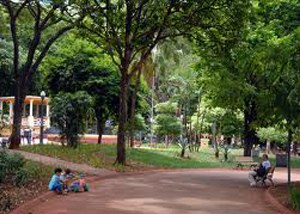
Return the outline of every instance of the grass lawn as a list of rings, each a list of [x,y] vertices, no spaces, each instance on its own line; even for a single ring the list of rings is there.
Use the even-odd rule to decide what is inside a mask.
[[[126,159],[127,157],[127,163],[132,167],[119,168],[112,167],[116,157],[116,145],[110,145],[84,144],[75,149],[73,149],[56,145],[45,145],[27,146],[20,148],[23,150],[28,152],[37,153],[59,158],[73,162],[80,163],[84,163],[94,167],[110,169],[111,170],[123,170],[127,171],[136,170],[144,170],[158,168],[172,169],[187,168],[224,167],[236,167],[236,162],[231,160],[230,156],[235,155],[242,155],[243,151],[242,149],[235,149],[230,153],[228,162],[224,162],[214,157],[213,149],[202,149],[200,153],[194,152],[193,153],[187,152],[186,156],[189,158],[182,159],[178,156],[180,149],[175,146],[168,148],[127,148]],[[292,167],[300,167],[300,158],[292,158]],[[271,155],[270,158],[271,162],[275,165],[275,156]],[[220,159],[223,159],[223,155],[220,151]]]
[[[180,149],[176,147],[171,147],[169,148],[127,148],[126,159],[127,157],[127,163],[132,167],[126,167],[126,169],[117,168],[120,170],[143,170],[157,168],[188,168],[211,167],[232,167],[236,165],[231,162],[220,162],[219,159],[215,159],[212,149],[201,150],[201,152],[186,153],[187,158],[183,159],[178,156]],[[116,158],[116,145],[111,145],[84,144],[75,149],[73,149],[56,145],[45,145],[27,146],[20,148],[24,151],[35,153],[37,153],[59,158],[73,162],[80,163],[84,163],[94,167],[110,169],[114,169],[113,164]]]

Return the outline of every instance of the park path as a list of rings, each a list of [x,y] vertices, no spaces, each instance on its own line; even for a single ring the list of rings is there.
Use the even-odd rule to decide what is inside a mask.
[[[100,180],[92,184],[90,192],[78,193],[71,193],[66,196],[58,195],[52,198],[48,201],[41,201],[38,205],[33,207],[24,214],[98,214],[100,213],[111,214],[214,214],[281,214],[266,201],[264,195],[266,188],[251,188],[248,183],[247,176],[248,172],[229,169],[205,169],[195,170],[176,170],[172,172],[151,172],[124,174],[124,176],[113,176],[109,179]],[[120,175],[120,173],[113,172],[101,169],[97,169],[86,165],[72,163],[62,160],[41,155],[18,151],[10,151],[13,153],[20,153],[27,159],[38,161],[44,164],[71,168],[71,169],[96,175],[103,178],[107,175]],[[286,182],[286,169],[281,169],[277,168],[275,174],[275,183],[281,183]],[[293,170],[292,180],[300,180],[300,170]]]
[[[64,168],[70,168],[71,170],[89,174],[91,175],[100,176],[106,175],[108,176],[117,174],[117,172],[110,171],[105,169],[96,168],[83,164],[78,164],[59,159],[38,154],[30,153],[18,150],[8,150],[8,152],[21,154],[25,159],[36,161],[46,165],[50,165],[59,167]]]
[[[32,208],[27,214],[83,214],[157,214],[260,214],[280,214],[266,200],[264,194],[266,189],[261,187],[253,188],[249,187],[247,179],[247,171],[227,170],[202,170],[198,171],[155,172],[147,172],[130,176],[118,177],[102,180],[93,184],[90,192],[80,193],[71,193],[66,196],[57,196],[46,202],[43,202],[36,207]],[[278,170],[275,175],[275,179],[276,183],[286,182],[286,174],[285,170]],[[300,180],[300,176],[295,174],[293,180]]]

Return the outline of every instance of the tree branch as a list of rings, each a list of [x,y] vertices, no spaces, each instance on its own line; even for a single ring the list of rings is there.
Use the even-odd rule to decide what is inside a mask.
[[[21,5],[17,11],[16,12],[14,16],[15,16],[16,19],[18,17],[20,13],[26,5],[28,3],[29,3],[30,0],[25,0]]]
[[[46,55],[50,48],[53,43],[65,33],[75,27],[74,26],[70,24],[56,32],[53,36],[49,39],[48,40],[44,46],[40,54],[33,65],[32,66],[29,73],[28,78],[27,80],[32,78],[33,74],[37,69],[40,64]]]
[[[41,6],[38,1],[37,4],[37,12],[36,14],[37,16],[35,20],[34,34],[29,46],[28,51],[27,59],[25,64],[24,67],[24,71],[29,71],[29,70],[32,65],[34,58],[36,50],[40,42],[41,36],[40,22],[41,20]],[[26,76],[29,74],[23,74]]]
[[[59,6],[55,4],[55,6],[54,4],[51,10],[50,10],[46,16],[42,21],[40,25],[40,28],[43,29],[45,28],[45,26],[49,20],[49,19],[53,17],[55,11],[58,7]]]
[[[28,9],[30,13],[34,19],[37,18],[37,14],[32,7],[32,6],[29,2],[28,7]]]
[[[13,64],[14,75],[16,80],[16,82],[19,77],[19,41],[17,33],[17,30],[16,17],[15,17],[9,0],[6,0],[4,3],[8,11],[10,18],[10,22],[11,34],[13,42],[14,49]]]

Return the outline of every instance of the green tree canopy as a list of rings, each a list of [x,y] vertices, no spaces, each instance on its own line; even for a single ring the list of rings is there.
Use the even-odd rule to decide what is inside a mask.
[[[101,143],[105,123],[109,118],[114,119],[117,115],[119,102],[118,98],[119,90],[119,76],[115,66],[107,55],[103,54],[97,46],[85,40],[74,37],[74,35],[70,35],[61,42],[46,60],[42,67],[47,75],[48,86],[50,90],[50,94],[54,97],[61,92],[74,93],[78,91],[84,91],[90,95],[93,99],[93,107],[97,121],[97,124],[99,136],[98,143]],[[70,42],[73,46],[69,46]]]
[[[161,103],[156,105],[156,110],[158,113],[156,117],[155,118],[154,132],[157,134],[164,136],[178,136],[181,134],[182,130],[182,126],[180,118],[177,117],[176,113],[178,108],[176,103],[166,102],[165,103]]]

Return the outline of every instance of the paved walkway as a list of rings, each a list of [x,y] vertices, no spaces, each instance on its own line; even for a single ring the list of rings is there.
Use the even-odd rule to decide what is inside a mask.
[[[235,171],[231,170],[225,171],[205,171],[204,170],[191,172],[149,172],[129,177],[120,177],[96,182],[89,193],[72,193],[66,196],[58,196],[47,202],[42,203],[37,207],[31,210],[31,214],[93,214],[178,214],[273,214],[280,213],[267,204],[264,197],[265,188],[250,188],[248,184],[246,171]],[[275,180],[277,183],[286,181],[286,171],[281,169],[275,173]],[[294,175],[294,180],[300,180],[300,175]]]
[[[103,176],[104,175],[113,175],[118,173],[111,171],[110,171],[103,169],[96,168],[83,164],[70,163],[70,162],[55,158],[50,157],[43,155],[35,154],[17,150],[8,150],[8,152],[13,153],[18,153],[25,157],[27,159],[35,161],[42,163],[46,165],[51,165],[64,168],[69,168],[75,171],[86,173],[93,175]]]
[[[151,172],[139,173],[129,176],[119,176],[112,178],[98,181],[91,186],[91,191],[83,193],[72,193],[66,196],[57,196],[33,208],[28,214],[93,214],[184,214],[278,214],[279,212],[275,210],[266,203],[264,196],[265,188],[250,188],[247,179],[248,171],[240,171],[229,169],[202,169],[198,170],[167,172]],[[26,158],[50,165],[54,165],[100,176],[115,175],[118,173],[94,168],[86,165],[70,163],[66,161],[53,158],[41,155],[18,151],[8,151],[15,153],[20,153]],[[274,179],[276,183],[286,182],[286,169],[281,169],[277,168]],[[300,180],[300,170],[293,170],[292,180]]]

